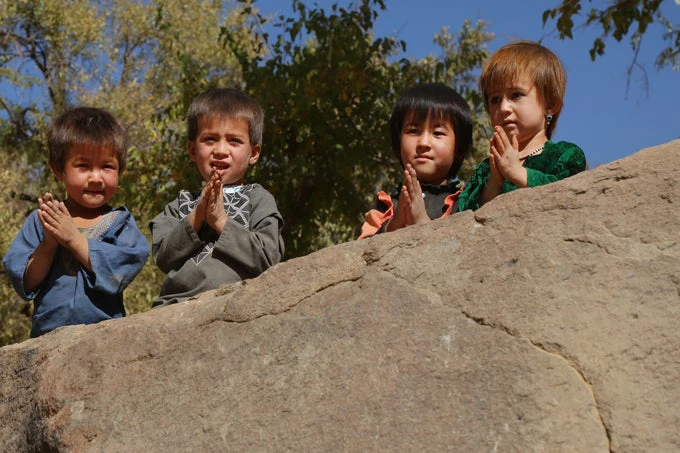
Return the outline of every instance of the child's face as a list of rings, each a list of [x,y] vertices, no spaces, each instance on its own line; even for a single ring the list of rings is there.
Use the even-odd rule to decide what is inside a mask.
[[[508,136],[517,135],[520,144],[526,143],[541,133],[545,136],[545,118],[546,112],[538,95],[537,87],[527,75],[522,75],[513,83],[489,92],[488,98],[490,119],[493,126],[501,126]]]
[[[68,208],[81,208],[85,210],[96,210],[108,204],[117,190],[119,179],[119,164],[117,156],[110,148],[96,145],[72,145],[69,150],[62,169],[52,167],[53,171],[58,179],[62,181],[65,187],[68,200],[76,205]]]
[[[251,146],[248,121],[241,119],[236,119],[214,116],[207,116],[198,118],[198,134],[195,141],[189,142],[189,153],[192,159],[196,164],[204,180],[209,181],[214,171],[219,173],[223,184],[236,185],[242,184],[244,176],[249,165],[256,163],[260,154],[260,145]]]
[[[405,118],[401,133],[401,158],[404,166],[409,164],[415,169],[419,182],[435,185],[445,184],[448,180],[448,174],[453,163],[455,148],[455,136],[452,124],[448,121],[438,120],[431,116],[422,122],[416,122],[414,115],[410,115]]]

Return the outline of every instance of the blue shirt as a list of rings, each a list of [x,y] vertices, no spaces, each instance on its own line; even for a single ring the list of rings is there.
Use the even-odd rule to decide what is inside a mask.
[[[35,210],[27,217],[19,233],[12,243],[3,260],[10,282],[19,296],[26,300],[34,300],[34,310],[31,337],[36,337],[59,327],[67,325],[95,323],[104,320],[126,316],[123,301],[123,291],[142,268],[149,256],[149,243],[139,230],[130,212],[124,207],[119,207],[105,215],[99,223],[85,232],[88,242],[92,273],[84,268],[67,249],[59,245],[48,274],[39,288],[28,294],[24,287],[23,277],[29,258],[44,238],[44,231]]]

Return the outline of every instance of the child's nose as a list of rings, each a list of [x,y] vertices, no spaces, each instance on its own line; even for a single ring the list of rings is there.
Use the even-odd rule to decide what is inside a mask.
[[[214,153],[217,155],[223,155],[228,154],[228,145],[227,141],[223,140],[221,140],[217,142],[215,147],[214,148]]]
[[[430,146],[431,136],[431,134],[427,132],[423,132],[419,137],[418,142],[418,146],[425,147]]]
[[[90,183],[94,183],[97,184],[103,182],[102,173],[99,169],[93,169],[89,172],[89,176],[88,179]]]

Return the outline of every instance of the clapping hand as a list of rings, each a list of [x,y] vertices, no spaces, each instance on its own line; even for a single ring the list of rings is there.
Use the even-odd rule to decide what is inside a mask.
[[[70,248],[70,244],[76,239],[76,236],[81,234],[75,225],[73,219],[70,214],[64,203],[57,200],[49,193],[45,193],[44,197],[38,199],[38,216],[46,235],[45,239],[48,244],[55,245],[58,243],[67,248]]]

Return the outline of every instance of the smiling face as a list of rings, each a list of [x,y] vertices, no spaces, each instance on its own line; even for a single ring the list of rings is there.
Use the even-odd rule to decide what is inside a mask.
[[[92,211],[97,211],[106,206],[116,192],[119,180],[119,162],[115,153],[109,148],[98,145],[72,145],[69,149],[62,169],[53,167],[53,171],[57,178],[63,182],[67,193],[67,205],[73,216],[83,216]]]
[[[434,118],[431,114],[423,121],[417,123],[413,114],[406,117],[402,128],[400,142],[402,165],[410,164],[415,169],[419,182],[435,185],[440,185],[448,182],[448,175],[454,159],[455,145],[455,135],[453,127],[450,122]]]
[[[530,144],[534,146],[540,146],[547,140],[545,115],[550,112],[545,110],[535,85],[526,75],[520,75],[514,83],[490,91],[488,98],[488,109],[492,125],[502,127],[508,136],[517,135],[520,147],[523,148]]]
[[[223,184],[228,185],[238,185],[242,184],[247,168],[258,160],[260,153],[260,145],[251,146],[248,121],[242,119],[228,118],[217,116],[201,116],[198,120],[198,131],[196,140],[189,142],[189,153],[191,158],[196,164],[204,180],[208,181],[215,170],[219,173]]]

